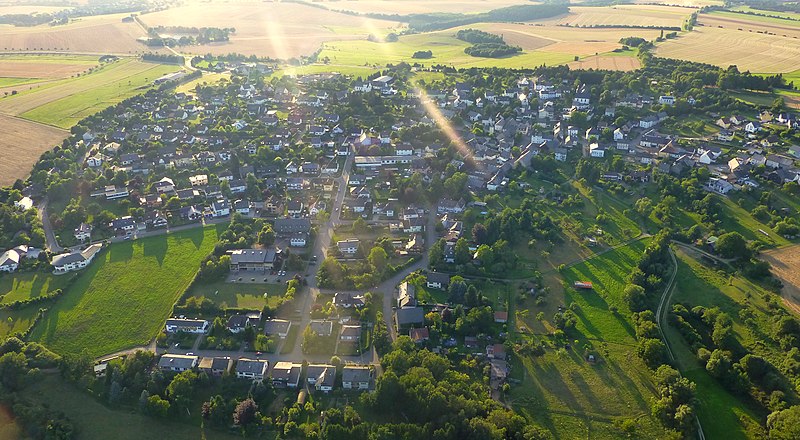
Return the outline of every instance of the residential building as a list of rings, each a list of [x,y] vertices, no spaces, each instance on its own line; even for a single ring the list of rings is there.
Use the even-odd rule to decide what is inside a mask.
[[[231,259],[230,262],[230,270],[233,272],[264,272],[273,269],[279,261],[279,257],[280,251],[275,249],[238,249],[229,251]]]
[[[57,255],[51,260],[51,265],[53,266],[56,273],[64,273],[81,269],[87,267],[92,261],[95,256],[102,248],[102,244],[97,243],[92,245],[81,251],[74,251]]]
[[[438,272],[430,272],[427,276],[426,284],[428,288],[433,288],[442,290],[446,290],[448,288],[450,280],[450,275]]]
[[[15,249],[10,249],[0,254],[0,272],[6,272],[10,273],[15,271],[18,268],[20,260],[20,255]]]
[[[264,330],[265,335],[270,336],[275,335],[282,339],[286,338],[291,327],[292,323],[291,321],[279,319],[272,319],[265,321]]]
[[[353,390],[369,390],[372,377],[372,372],[369,366],[363,366],[347,365],[343,367],[342,374],[342,385],[344,389]]]
[[[269,368],[269,362],[268,360],[240,358],[237,362],[235,370],[237,378],[244,379],[248,379],[259,382],[263,380],[266,376]]]
[[[199,370],[205,372],[210,376],[219,377],[230,370],[233,364],[233,360],[229,357],[204,357],[200,359],[198,366]]]
[[[166,321],[165,330],[168,333],[175,333],[180,332],[198,334],[205,334],[209,329],[210,324],[207,320],[183,318],[171,318]]]
[[[277,388],[289,388],[293,389],[298,388],[300,380],[302,365],[298,363],[286,362],[281,361],[275,364],[270,374],[273,386]]]
[[[159,359],[158,366],[160,370],[170,372],[181,372],[193,369],[198,366],[198,356],[173,354],[165,354]]]
[[[306,375],[308,384],[313,385],[315,389],[326,393],[332,391],[335,385],[336,369],[333,365],[323,364],[309,364],[306,369]]]

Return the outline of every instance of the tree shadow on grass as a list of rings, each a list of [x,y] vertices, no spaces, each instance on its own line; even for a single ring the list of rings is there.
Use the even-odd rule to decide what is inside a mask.
[[[109,251],[110,255],[109,256],[108,261],[113,263],[116,262],[128,261],[132,258],[133,254],[133,244],[129,241],[119,243],[115,243],[111,245]]]
[[[162,266],[168,248],[167,241],[167,236],[162,234],[158,236],[149,238],[143,241],[143,255],[146,257],[155,257],[160,267]]]
[[[42,274],[35,274],[32,283],[30,293],[30,298],[35,298],[41,296],[44,292],[43,293],[44,286],[48,279],[48,277]]]

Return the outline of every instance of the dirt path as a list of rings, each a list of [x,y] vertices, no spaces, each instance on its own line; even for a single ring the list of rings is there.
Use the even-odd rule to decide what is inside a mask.
[[[800,245],[795,245],[773,250],[762,253],[761,257],[771,264],[773,273],[782,282],[784,286],[780,294],[784,304],[796,314],[800,315],[800,270]]]

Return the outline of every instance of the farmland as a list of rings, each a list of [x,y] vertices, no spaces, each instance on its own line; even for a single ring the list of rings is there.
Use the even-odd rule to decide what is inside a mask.
[[[381,66],[388,63],[419,62],[411,57],[417,50],[432,50],[433,58],[428,60],[428,64],[446,64],[461,68],[494,66],[514,68],[529,67],[543,64],[552,65],[562,64],[573,61],[575,56],[588,56],[611,51],[620,47],[618,40],[623,36],[638,35],[648,38],[656,38],[659,30],[625,29],[582,29],[578,32],[569,28],[557,26],[537,26],[517,24],[491,23],[471,25],[471,27],[502,35],[508,43],[522,47],[523,51],[520,55],[496,59],[471,57],[463,52],[469,44],[453,37],[458,28],[429,33],[401,36],[398,42],[390,43],[373,42],[364,40],[331,42],[324,44],[318,59],[329,60],[328,70],[337,70],[339,66]]]
[[[655,55],[713,64],[723,67],[736,64],[740,71],[748,70],[755,72],[791,72],[800,69],[800,28],[795,22],[777,19],[766,21],[759,21],[745,15],[720,12],[709,14],[701,14],[698,21],[701,25],[675,39],[668,40],[657,45]]]
[[[800,245],[795,245],[774,250],[767,251],[762,254],[762,258],[770,263],[774,274],[781,279],[784,285],[782,292],[783,299],[785,305],[796,313],[800,315],[800,274],[796,271],[800,264]]]
[[[325,6],[329,9],[339,11],[349,11],[361,13],[401,14],[399,15],[424,13],[478,13],[508,6],[531,3],[526,0],[455,0],[451,1],[445,0],[435,0],[431,1],[417,0],[389,1],[383,0],[345,0],[341,1],[334,1],[316,2],[316,4]]]
[[[232,27],[236,29],[229,42],[183,47],[182,51],[197,54],[226,54],[234,52],[250,55],[287,59],[310,55],[324,42],[339,40],[366,40],[370,34],[380,37],[401,26],[399,23],[353,16],[295,3],[261,3],[241,1],[233,2],[191,3],[187,5],[143,15],[140,19],[149,26],[200,26]]]
[[[639,59],[633,56],[607,56],[599,55],[597,56],[592,56],[576,61],[568,63],[569,67],[572,69],[586,69],[605,70],[628,71],[636,70],[641,67],[641,63]]]
[[[139,61],[131,59],[123,59],[101,66],[89,74],[47,83],[11,96],[0,99],[0,113],[11,115],[62,128],[69,128],[82,119],[118,102],[145,90],[151,85],[153,80],[167,73],[175,71],[180,67]]]
[[[577,27],[598,26],[623,25],[627,26],[680,27],[683,23],[695,10],[690,8],[652,5],[617,5],[604,7],[590,7],[572,6],[568,14],[546,21],[557,24]]]
[[[26,177],[35,163],[43,152],[58,144],[69,135],[68,131],[54,127],[10,116],[0,114],[0,185],[10,185],[17,179]]]
[[[94,357],[133,346],[147,344],[158,332],[176,300],[186,288],[197,270],[199,263],[213,248],[217,240],[218,230],[226,225],[202,229],[198,228],[178,233],[113,244],[96,259],[93,263],[54,305],[34,330],[31,338],[45,344],[58,353],[77,353],[86,347]]]
[[[17,27],[9,25],[0,25],[0,50],[7,51],[44,52],[62,52],[92,54],[129,54],[153,51],[135,40],[146,35],[145,31],[134,22],[123,23],[121,19],[128,14],[117,14],[86,17],[82,17],[68,24],[54,27],[47,24],[29,27]]]
[[[533,333],[521,333],[520,338],[542,339],[554,329],[546,319],[533,318],[539,312],[543,312],[545,317],[551,316],[559,305],[576,303],[572,307],[578,317],[577,329],[568,336],[576,342],[565,348],[549,349],[540,357],[519,357],[514,360],[511,376],[523,381],[520,386],[512,388],[511,401],[514,408],[548,428],[569,435],[592,432],[592,438],[616,438],[620,436],[610,422],[624,418],[636,418],[638,427],[637,432],[642,438],[654,438],[664,435],[660,427],[649,415],[648,405],[652,394],[652,383],[647,370],[635,354],[636,349],[632,326],[622,295],[625,280],[648,241],[640,240],[592,258],[565,270],[563,274],[566,284],[579,280],[592,281],[596,287],[594,291],[579,292],[569,287],[562,298],[559,288],[553,288],[540,306],[529,299],[521,306],[517,321]],[[602,354],[602,361],[596,364],[587,363],[584,356],[585,347]],[[610,313],[610,306],[618,307],[620,313]]]

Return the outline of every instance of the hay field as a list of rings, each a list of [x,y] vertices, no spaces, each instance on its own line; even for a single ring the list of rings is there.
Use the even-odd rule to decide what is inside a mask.
[[[701,14],[698,22],[703,25],[695,27],[693,31],[671,40],[658,44],[655,53],[659,56],[714,64],[723,67],[735,65],[742,71],[746,70],[765,73],[791,72],[800,69],[800,26],[785,20],[777,20],[778,23],[750,20],[739,14],[715,14]]]
[[[783,282],[784,286],[781,292],[784,304],[794,312],[800,315],[800,274],[797,269],[800,267],[800,245],[794,245],[778,249],[770,250],[762,253],[762,259],[768,262],[772,265],[772,272]]]
[[[398,14],[402,15],[420,13],[478,13],[514,5],[525,4],[532,4],[527,0],[434,0],[430,1],[420,0],[344,0],[340,1],[328,1],[316,2],[316,4],[323,5],[332,10],[351,11],[361,13],[371,13]]]
[[[626,71],[632,71],[642,67],[639,59],[633,56],[601,56],[591,56],[580,60],[568,63],[569,68],[574,70],[583,69]]]
[[[69,131],[6,115],[0,115],[0,186],[10,185],[17,179],[21,179],[27,177],[34,163],[38,160],[42,153],[61,143],[61,141],[69,136]]]
[[[0,78],[35,78],[42,79],[65,78],[84,72],[98,64],[98,57],[89,56],[43,55],[0,55]]]
[[[283,3],[236,1],[230,2],[194,3],[141,16],[142,21],[149,26],[195,26],[234,27],[237,32],[230,37],[230,42],[184,47],[180,51],[195,54],[224,54],[235,52],[244,54],[286,59],[313,54],[323,42],[342,40],[366,40],[368,35],[384,36],[392,30],[403,26],[399,23],[353,16],[295,3]]]
[[[123,54],[152,52],[135,39],[146,36],[145,31],[135,23],[124,23],[120,20],[128,14],[115,14],[80,18],[69,24],[60,26],[53,26],[45,25],[30,27],[16,27],[9,25],[0,25],[0,50],[4,51],[47,52],[65,52],[95,54]]]
[[[544,22],[578,27],[604,25],[647,26],[680,27],[683,23],[695,10],[690,8],[653,5],[618,5],[603,7],[588,7],[572,6],[569,13]]]

